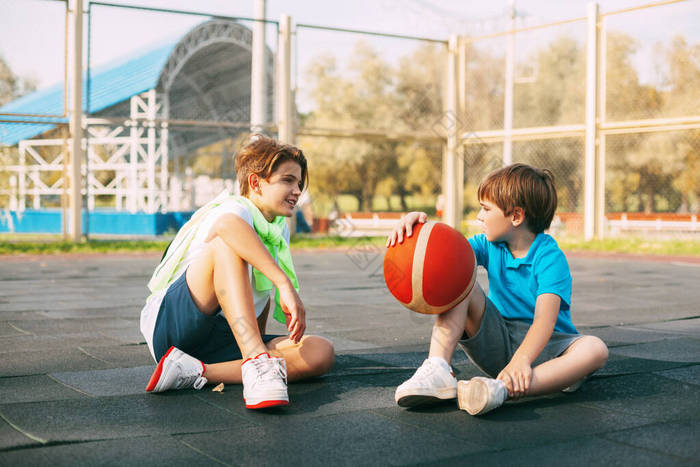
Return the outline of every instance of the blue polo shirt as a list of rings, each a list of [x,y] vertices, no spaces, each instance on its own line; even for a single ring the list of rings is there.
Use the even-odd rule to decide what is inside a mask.
[[[552,237],[541,232],[536,237],[524,258],[514,258],[504,242],[491,243],[487,240],[485,234],[476,235],[469,239],[479,265],[483,266],[488,271],[489,289],[488,296],[504,318],[522,320],[532,324],[537,296],[548,293],[557,294],[561,299],[559,312],[555,326],[555,331],[566,333],[579,334],[572,322],[570,311],[572,280],[566,257]]]

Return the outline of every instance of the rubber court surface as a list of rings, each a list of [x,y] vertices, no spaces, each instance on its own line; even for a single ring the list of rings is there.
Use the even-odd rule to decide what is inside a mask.
[[[431,320],[404,310],[385,289],[381,272],[383,248],[358,246],[345,251],[296,253],[295,259],[307,311],[308,333],[326,336],[336,344],[336,364],[329,376],[289,386],[290,407],[265,412],[245,410],[240,386],[226,386],[223,393],[188,390],[154,395],[143,392],[154,365],[139,330],[139,312],[147,295],[146,284],[159,255],[3,257],[0,261],[0,465],[337,465],[438,464],[481,465],[689,465],[700,461],[700,263],[680,260],[655,261],[628,257],[569,257],[574,279],[573,317],[580,331],[602,337],[612,350],[608,364],[575,394],[561,394],[511,403],[478,419],[458,410],[454,402],[419,410],[400,409],[393,401],[394,388],[412,374],[426,356]],[[458,349],[453,364],[461,380],[479,373]],[[284,332],[274,322],[269,331]],[[478,280],[486,286],[483,270]]]

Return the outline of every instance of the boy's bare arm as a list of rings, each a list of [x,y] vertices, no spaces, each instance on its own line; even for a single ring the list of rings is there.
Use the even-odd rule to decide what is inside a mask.
[[[208,242],[218,236],[241,258],[259,271],[273,283],[279,291],[282,308],[288,316],[287,325],[292,340],[297,343],[305,332],[305,310],[302,302],[288,277],[277,264],[264,245],[253,228],[239,216],[232,214],[226,214],[219,217],[204,241]]]
[[[552,335],[559,310],[561,298],[555,294],[546,293],[538,296],[536,304],[533,322],[521,344],[514,354],[511,360],[498,376],[506,385],[510,396],[516,398],[528,394],[532,377],[532,364],[542,351]]]

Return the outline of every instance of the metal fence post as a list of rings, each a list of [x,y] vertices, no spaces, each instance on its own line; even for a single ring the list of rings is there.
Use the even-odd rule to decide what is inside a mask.
[[[251,132],[263,132],[267,114],[267,92],[265,66],[265,28],[266,4],[265,0],[255,0],[254,9],[254,15],[256,20],[253,26],[253,32],[251,64],[251,95],[250,116]]]
[[[587,38],[586,73],[586,106],[585,129],[585,158],[584,181],[584,236],[585,240],[593,239],[596,229],[596,172],[598,136],[598,104],[599,100],[598,73],[599,60],[598,31],[599,7],[597,3],[592,2],[587,5]]]
[[[606,185],[606,136],[604,132],[598,130],[597,137],[597,157],[596,162],[597,166],[596,175],[596,224],[595,233],[596,237],[601,238],[605,237],[607,227],[606,210],[606,197],[605,193]],[[604,127],[606,120],[606,77],[607,63],[606,58],[607,52],[606,17],[601,17],[598,26],[598,107],[598,129]]]
[[[504,129],[505,133],[503,147],[503,167],[512,164],[512,139],[513,117],[513,95],[514,91],[515,59],[515,11],[514,0],[511,0],[509,7],[509,33],[507,37],[507,45],[505,71],[504,110]]]
[[[447,135],[445,165],[446,176],[445,222],[455,228],[460,228],[462,217],[461,208],[464,176],[463,171],[463,160],[461,164],[458,155],[458,142],[459,132],[457,78],[457,69],[459,49],[459,41],[458,36],[454,34],[450,36],[448,48],[447,78],[445,124]]]
[[[71,186],[70,207],[71,218],[70,227],[72,241],[79,242],[82,236],[82,217],[81,206],[82,202],[81,191],[81,163],[84,157],[82,145],[83,130],[82,125],[83,114],[82,101],[82,49],[83,43],[82,24],[83,0],[73,0],[73,71],[71,87],[72,108],[70,121],[71,137],[71,151],[70,182]]]
[[[278,137],[279,141],[290,144],[293,142],[292,131],[292,112],[291,89],[291,18],[287,15],[281,15],[279,25],[278,48],[278,55],[277,68],[278,72],[277,83],[277,105]]]

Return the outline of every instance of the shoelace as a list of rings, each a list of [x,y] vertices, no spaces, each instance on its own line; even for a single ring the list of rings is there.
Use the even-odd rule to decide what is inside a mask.
[[[276,380],[281,377],[286,384],[287,378],[286,364],[284,360],[275,358],[271,358],[269,359],[254,359],[249,361],[255,365],[257,372],[257,379],[263,381]]]
[[[178,389],[190,387],[190,386],[198,390],[202,388],[208,381],[205,377],[200,375],[198,369],[190,369],[189,373],[183,371],[178,380],[176,384],[176,388]]]

